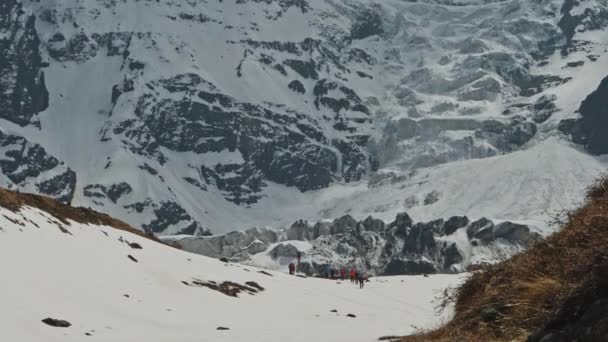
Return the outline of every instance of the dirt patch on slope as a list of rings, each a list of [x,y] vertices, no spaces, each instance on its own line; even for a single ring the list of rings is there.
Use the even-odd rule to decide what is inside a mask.
[[[247,294],[253,295],[259,292],[264,291],[264,288],[255,282],[251,281],[245,283],[246,285],[241,284],[229,281],[225,281],[221,283],[218,283],[214,281],[203,281],[198,279],[194,279],[191,284],[183,280],[182,283],[187,286],[192,286],[205,287],[219,292],[231,297],[237,297],[242,292],[249,293]]]

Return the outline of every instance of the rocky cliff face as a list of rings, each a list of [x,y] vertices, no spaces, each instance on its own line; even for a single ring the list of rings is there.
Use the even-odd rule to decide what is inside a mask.
[[[526,247],[542,237],[527,226],[510,222],[495,223],[484,218],[472,222],[467,216],[455,216],[448,219],[414,223],[407,213],[397,215],[394,221],[388,224],[371,216],[360,222],[347,215],[330,222],[318,222],[313,224],[300,220],[283,230],[253,229],[208,237],[172,237],[166,238],[184,250],[212,257],[247,263],[264,267],[285,269],[288,263],[293,262],[301,255],[299,271],[311,275],[322,274],[328,265],[334,269],[355,267],[375,275],[396,275],[447,272],[460,272],[472,265],[490,261]]]
[[[43,64],[39,49],[40,41],[36,28],[36,17],[25,13],[21,3],[15,0],[7,0],[0,4],[0,66],[0,80],[2,87],[0,94],[0,118],[7,120],[21,126],[36,123],[34,116],[48,107],[48,93],[45,83],[45,77],[42,71]]]
[[[589,130],[602,130],[587,107],[581,107],[583,125],[574,110],[594,89],[588,75],[604,63],[606,7],[595,1],[466,1],[370,2],[365,0],[231,1],[145,1],[9,0],[0,5],[0,131],[12,137],[2,170],[5,186],[44,193],[62,200],[112,213],[136,226],[161,234],[203,234],[259,225],[280,225],[301,216],[316,220],[345,214],[315,204],[323,190],[336,191],[344,184],[401,183],[420,170],[467,160],[500,156],[527,149],[550,137],[564,135],[586,145],[592,153],[604,153]],[[420,197],[413,189],[404,190],[405,206],[387,202],[374,203],[373,210],[352,214],[359,218],[371,213],[429,207],[435,217],[447,216],[435,205],[446,190],[438,187]],[[37,156],[12,152],[17,144],[40,147]],[[562,96],[571,87],[580,89],[581,94]],[[528,219],[529,212],[518,212],[514,219]],[[28,174],[28,182],[15,174]]]

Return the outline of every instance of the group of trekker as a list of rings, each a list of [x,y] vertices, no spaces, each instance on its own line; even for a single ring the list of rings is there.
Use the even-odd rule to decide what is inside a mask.
[[[329,279],[340,279],[345,282],[347,275],[347,269],[343,267],[338,270],[332,268],[331,266],[327,265],[321,275],[322,276]],[[359,271],[354,268],[352,268],[348,271],[348,275],[351,282],[358,284],[360,288],[363,288],[365,283],[368,279],[367,275],[363,272]],[[293,262],[289,264],[289,274],[294,275],[296,271],[296,264]]]

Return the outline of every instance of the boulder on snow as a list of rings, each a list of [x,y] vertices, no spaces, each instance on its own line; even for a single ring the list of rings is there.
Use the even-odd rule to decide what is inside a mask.
[[[55,327],[66,328],[71,326],[72,324],[69,322],[65,320],[50,318],[46,318],[42,320],[42,322],[50,326]]]

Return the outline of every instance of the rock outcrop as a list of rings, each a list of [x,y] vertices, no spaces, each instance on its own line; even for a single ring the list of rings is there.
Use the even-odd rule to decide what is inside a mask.
[[[542,238],[539,234],[531,230],[529,226],[508,222],[495,223],[485,218],[472,222],[465,216],[455,216],[448,219],[414,223],[407,213],[401,213],[389,224],[371,217],[358,221],[348,214],[331,222],[319,222],[312,224],[302,220],[297,221],[288,228],[280,230],[255,229],[208,237],[167,237],[184,250],[217,258],[223,257],[235,261],[256,264],[256,254],[264,254],[278,265],[285,265],[296,260],[299,254],[301,258],[298,271],[311,275],[322,274],[328,265],[335,268],[355,266],[376,275],[422,274],[442,272],[460,272],[470,265],[464,261],[476,253],[477,248],[485,249],[497,243],[508,245],[525,247]],[[468,237],[467,242],[456,236]]]

